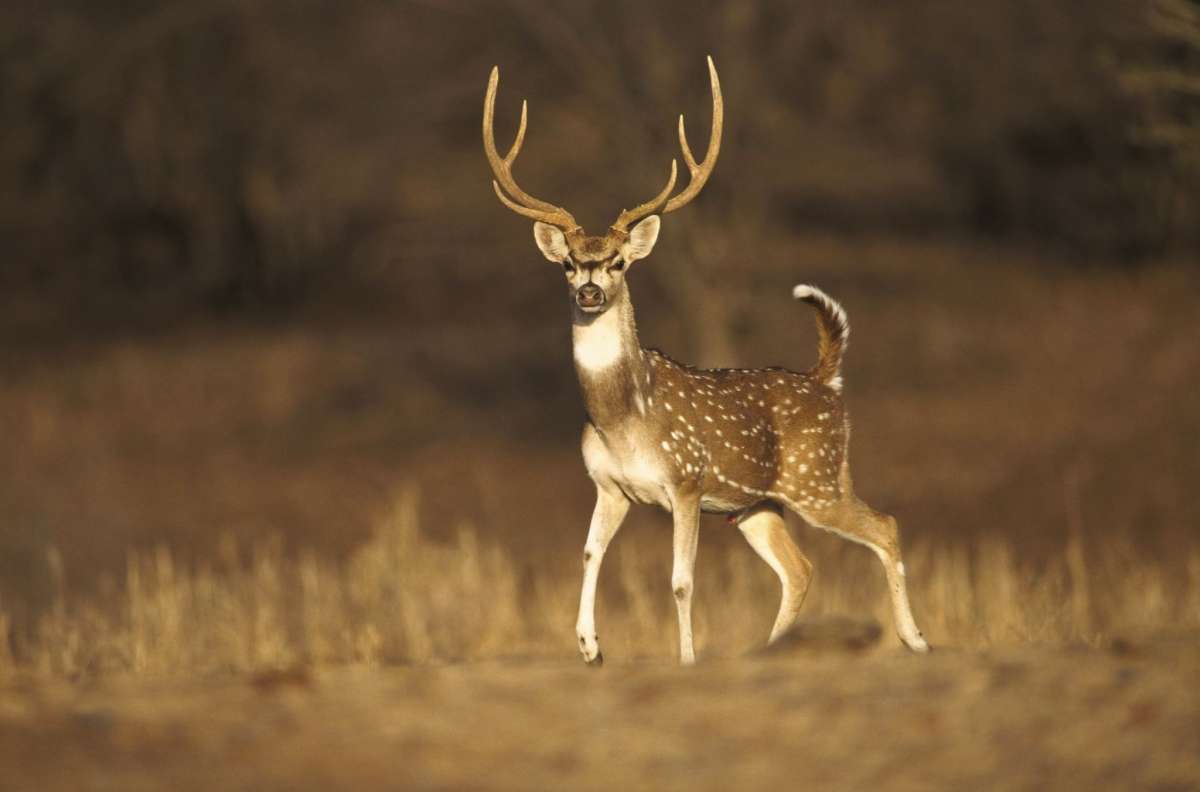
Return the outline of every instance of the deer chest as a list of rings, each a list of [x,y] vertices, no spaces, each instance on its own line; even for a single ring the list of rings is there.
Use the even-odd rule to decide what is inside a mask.
[[[631,500],[642,504],[657,505],[670,511],[671,470],[663,462],[661,453],[656,453],[655,449],[633,442],[606,442],[590,424],[585,428],[582,446],[584,462],[590,476],[600,486],[616,486]]]

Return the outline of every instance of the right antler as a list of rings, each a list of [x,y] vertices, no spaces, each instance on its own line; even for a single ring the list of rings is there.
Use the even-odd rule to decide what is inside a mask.
[[[496,148],[494,134],[494,110],[499,78],[498,67],[494,66],[490,76],[484,103],[482,130],[485,153],[494,173],[493,188],[504,205],[521,215],[557,226],[568,232],[579,229],[579,225],[567,210],[531,196],[519,187],[512,174],[511,167],[522,146],[526,130],[527,116],[527,105],[523,99],[519,128],[513,145],[505,156],[501,157]],[[512,195],[512,199],[505,195],[505,191]]]

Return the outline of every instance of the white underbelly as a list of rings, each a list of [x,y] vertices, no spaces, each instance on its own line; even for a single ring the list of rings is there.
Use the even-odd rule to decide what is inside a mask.
[[[746,504],[742,501],[726,498],[713,494],[704,494],[701,499],[701,509],[706,512],[711,513],[731,513],[746,508]]]

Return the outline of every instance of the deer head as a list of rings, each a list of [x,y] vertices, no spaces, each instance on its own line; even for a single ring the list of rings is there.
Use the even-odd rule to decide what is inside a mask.
[[[710,142],[703,162],[697,163],[687,142],[683,115],[679,116],[678,133],[683,156],[690,173],[688,186],[672,197],[677,175],[676,161],[672,159],[666,187],[652,199],[629,210],[623,210],[604,235],[589,236],[566,209],[534,197],[520,188],[512,173],[512,166],[523,144],[527,121],[527,105],[523,100],[519,127],[515,140],[507,154],[500,157],[494,139],[494,110],[499,78],[498,67],[492,68],[484,103],[482,128],[484,149],[494,175],[493,187],[501,202],[516,213],[534,220],[534,236],[539,249],[548,260],[563,267],[572,301],[583,313],[602,313],[623,290],[624,274],[629,265],[650,255],[658,236],[661,216],[687,204],[700,192],[710,175],[719,154],[723,119],[723,104],[717,72],[711,57],[707,59],[713,102]]]

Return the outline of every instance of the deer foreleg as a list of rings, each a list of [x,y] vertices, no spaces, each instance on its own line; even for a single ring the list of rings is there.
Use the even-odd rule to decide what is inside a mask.
[[[689,665],[695,662],[691,617],[693,590],[694,569],[698,546],[699,526],[699,498],[676,499],[673,505],[673,556],[672,587],[678,614],[680,646],[680,663]]]
[[[619,490],[609,490],[597,484],[597,498],[590,525],[583,555],[583,578],[579,612],[576,626],[579,649],[586,663],[599,665],[603,662],[595,627],[595,598],[600,567],[608,545],[619,529],[629,509],[629,502]]]

